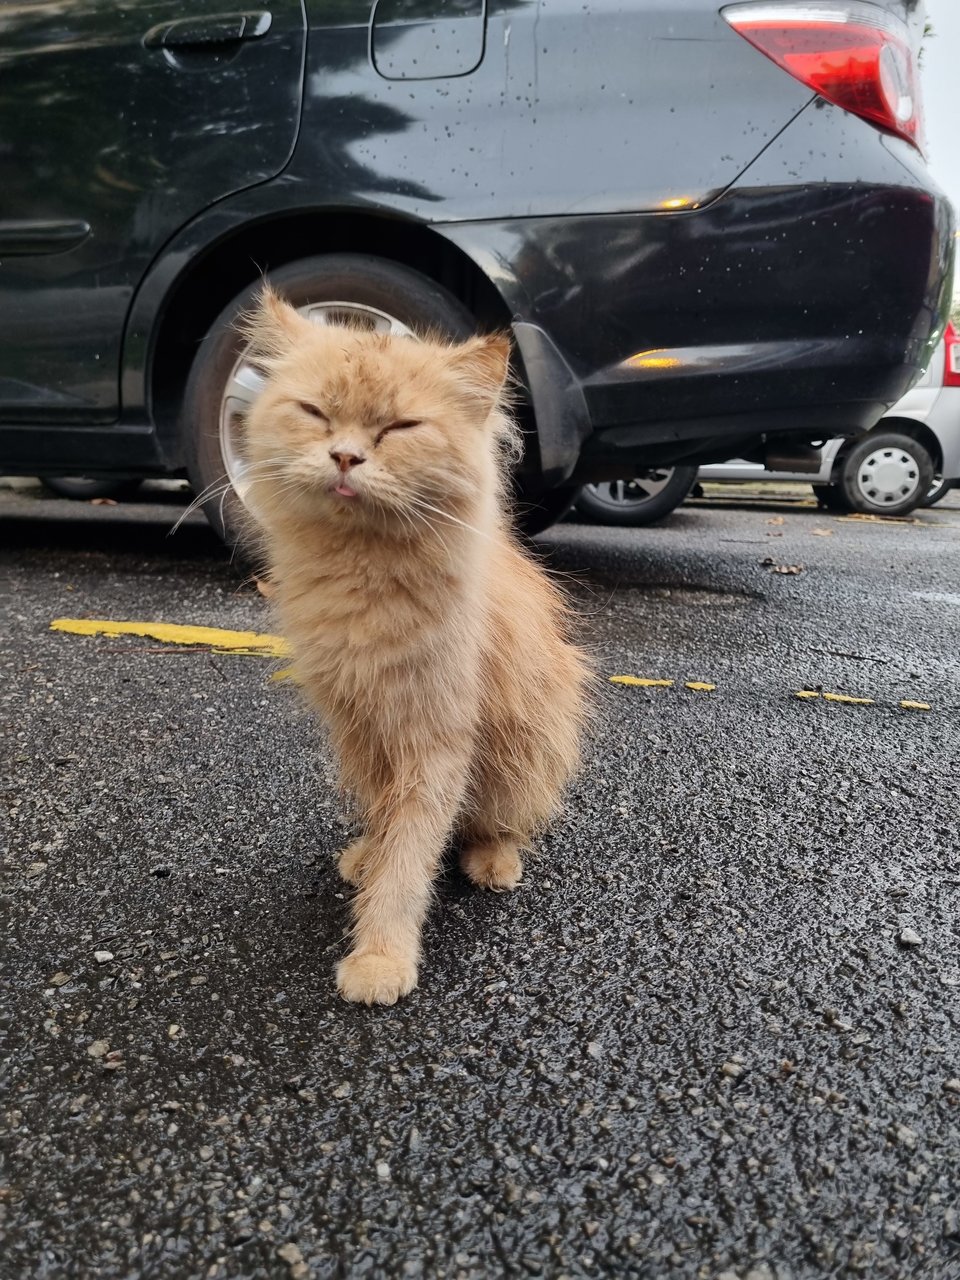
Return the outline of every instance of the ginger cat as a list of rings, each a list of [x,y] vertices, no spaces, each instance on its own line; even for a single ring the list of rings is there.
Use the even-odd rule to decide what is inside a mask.
[[[251,353],[268,379],[248,416],[245,445],[253,479],[249,502],[265,542],[283,631],[292,645],[296,677],[329,729],[343,784],[359,803],[364,834],[339,857],[340,875],[355,886],[353,948],[337,968],[337,988],[347,1000],[390,1005],[417,985],[421,930],[444,849],[452,837],[461,845],[460,864],[473,883],[494,890],[512,889],[522,879],[521,851],[554,811],[577,764],[589,664],[567,637],[567,608],[560,592],[514,541],[505,511],[505,472],[519,435],[503,407],[510,343],[504,336],[478,337],[458,345],[312,324],[267,288],[247,327]]]

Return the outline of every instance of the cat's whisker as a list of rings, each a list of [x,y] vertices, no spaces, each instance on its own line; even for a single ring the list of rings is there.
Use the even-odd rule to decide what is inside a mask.
[[[424,526],[432,533],[436,535],[444,548],[448,550],[448,545],[436,523],[417,508],[406,508],[403,513],[410,522],[411,532],[415,537],[417,530],[417,525]]]
[[[168,532],[168,537],[176,533],[187,517],[200,508],[205,501],[215,498],[220,491],[216,486],[222,483],[223,477],[220,481],[216,481],[207,487],[191,501]],[[227,479],[222,488],[228,490],[233,486]]]
[[[428,510],[453,523],[459,525],[485,539],[491,540],[488,534],[472,525],[431,504],[427,503],[422,499],[412,497],[411,502],[422,510]]]
[[[167,536],[171,536],[177,532],[186,518],[201,507],[205,502],[219,498],[221,520],[223,515],[223,505],[226,499],[226,495],[234,486],[227,473],[223,472],[194,497],[168,532]],[[288,459],[280,457],[262,460],[249,466],[247,476],[251,483],[269,477],[256,474],[259,469],[268,466],[277,466],[288,463]],[[279,470],[271,474],[275,478],[282,478],[285,473]]]

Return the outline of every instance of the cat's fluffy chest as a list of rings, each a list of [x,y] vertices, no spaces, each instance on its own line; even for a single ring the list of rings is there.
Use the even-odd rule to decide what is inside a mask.
[[[329,538],[316,547],[316,554],[279,565],[278,603],[283,628],[296,650],[320,650],[339,668],[364,657],[381,665],[410,660],[421,654],[426,659],[460,636],[469,619],[474,631],[483,613],[482,588],[485,568],[475,555],[456,565],[419,547],[351,545]]]

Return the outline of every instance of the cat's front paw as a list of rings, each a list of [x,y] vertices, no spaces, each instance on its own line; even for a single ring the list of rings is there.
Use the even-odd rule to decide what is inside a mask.
[[[344,849],[339,857],[337,867],[340,876],[348,883],[356,887],[360,885],[362,879],[364,867],[369,851],[369,847],[366,838],[360,837]]]
[[[479,887],[500,891],[516,888],[522,877],[522,860],[516,845],[509,842],[491,841],[469,845],[461,853],[460,866],[466,876]]]
[[[368,1004],[394,1004],[398,998],[407,994],[416,987],[418,977],[416,963],[400,955],[369,952],[353,952],[340,963],[337,969],[336,980],[339,993],[348,1001]]]

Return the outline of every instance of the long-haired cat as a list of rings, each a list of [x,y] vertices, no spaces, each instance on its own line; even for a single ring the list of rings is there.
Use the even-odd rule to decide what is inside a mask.
[[[328,726],[343,783],[358,801],[364,833],[340,855],[339,873],[355,887],[353,948],[337,968],[337,988],[347,1000],[390,1004],[417,985],[421,929],[445,845],[456,839],[463,871],[475,884],[496,890],[514,888],[522,876],[521,852],[550,816],[577,764],[589,663],[567,637],[567,611],[562,595],[513,540],[505,513],[504,472],[517,432],[503,406],[510,342],[501,336],[475,338],[460,344],[381,335],[339,326],[315,326],[267,288],[247,328],[252,356],[266,372],[266,384],[247,417],[245,445],[253,480],[249,501],[264,536],[282,627],[293,648],[296,678]]]

